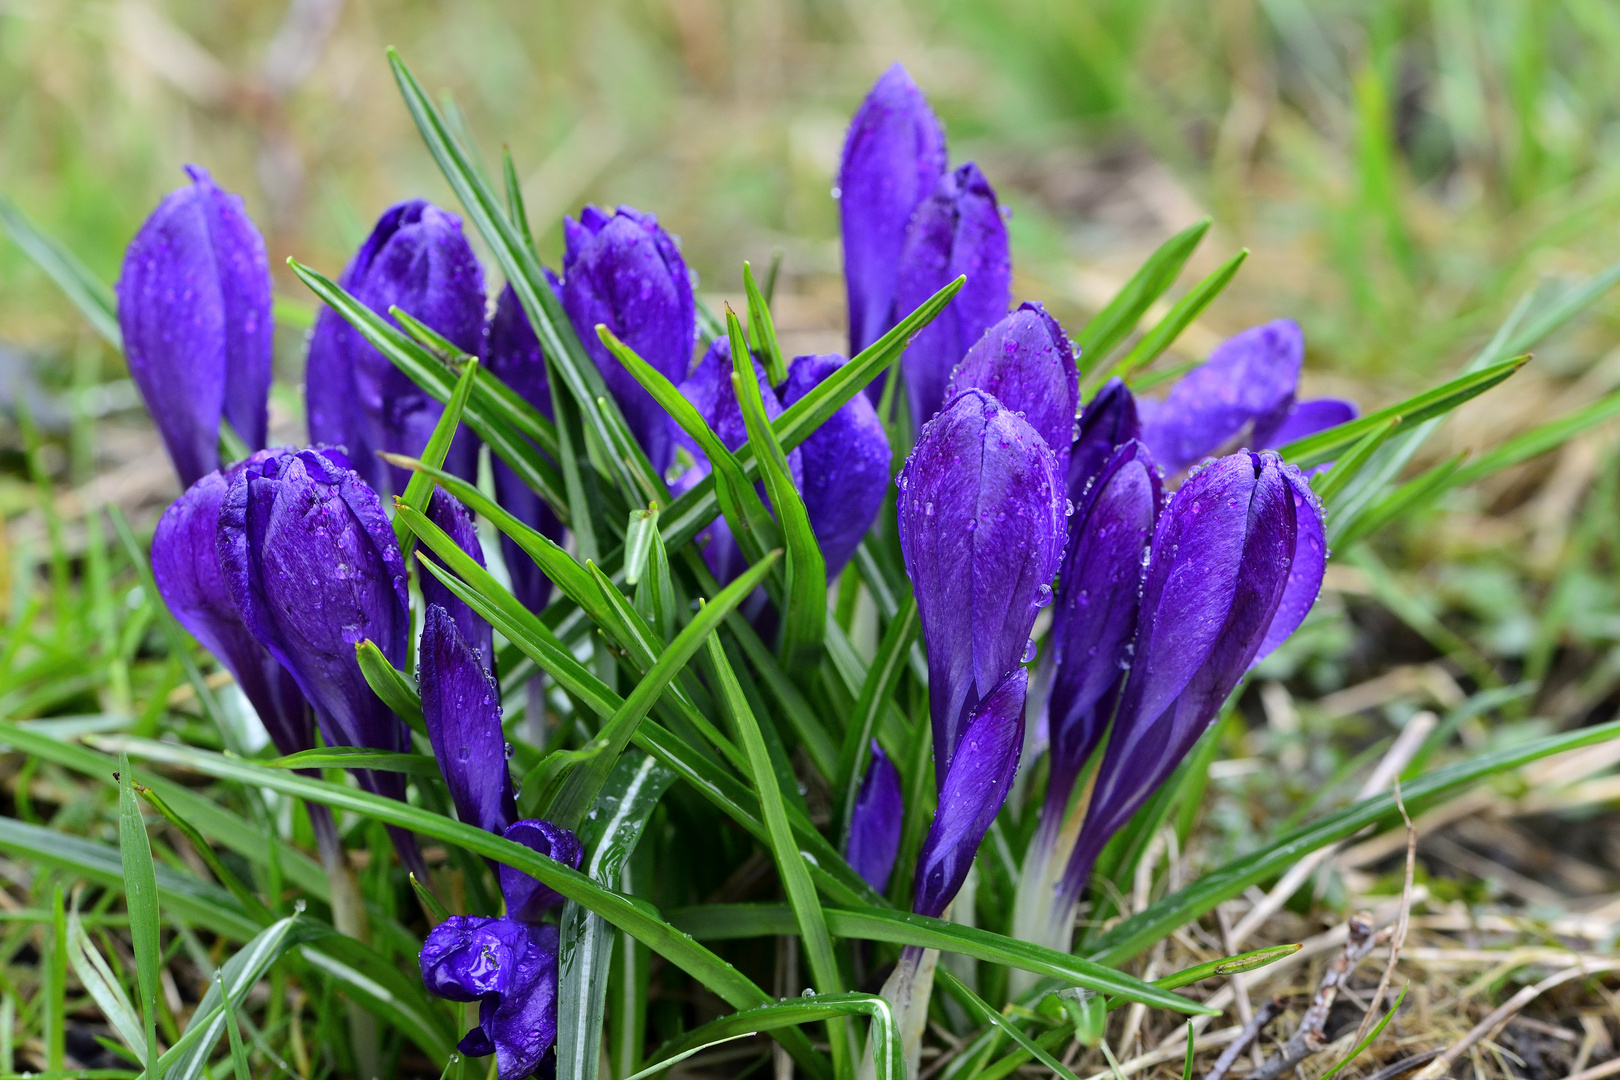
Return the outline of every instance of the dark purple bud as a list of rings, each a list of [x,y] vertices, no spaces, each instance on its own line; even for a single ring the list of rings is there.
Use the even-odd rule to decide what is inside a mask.
[[[886,890],[899,848],[903,818],[903,797],[899,772],[874,739],[871,743],[871,760],[856,797],[852,812],[845,856],[854,870],[876,891],[881,893]]]
[[[219,425],[223,414],[251,450],[265,446],[273,348],[272,287],[263,240],[244,210],[242,199],[217,187],[203,167],[187,165],[192,183],[168,195],[143,225],[127,249],[117,287],[118,315],[129,370],[147,405],[184,487],[219,467]]]
[[[1144,411],[1142,438],[1162,467],[1174,473],[1246,436],[1256,446],[1269,444],[1258,436],[1276,430],[1292,409],[1304,354],[1303,334],[1298,325],[1290,320],[1277,320],[1244,331],[1222,343],[1211,353],[1209,361],[1183,376],[1160,406]]]
[[[492,629],[489,624],[430,572],[424,572],[418,577],[425,605],[442,607],[453,619],[461,637],[472,650],[486,669],[493,670],[495,660]],[[427,517],[456,543],[459,548],[481,567],[485,562],[475,523],[471,515],[460,501],[442,488],[435,487],[430,498]],[[442,566],[442,562],[423,546],[425,556]]]
[[[944,131],[925,98],[903,67],[896,63],[879,78],[854,115],[846,137],[837,182],[841,219],[852,356],[873,343],[897,322],[894,304],[896,278],[908,223],[917,207],[934,189],[945,171],[947,159]]]
[[[499,686],[458,628],[457,622],[444,607],[429,603],[420,642],[418,675],[424,717],[430,740],[460,820],[501,836],[516,819],[513,787],[507,759]]]
[[[1082,409],[1077,434],[1071,450],[1067,475],[1068,498],[1077,506],[1086,498],[1089,488],[1120,446],[1140,437],[1142,429],[1135,399],[1122,380],[1115,378],[1108,381]]]
[[[234,475],[219,518],[219,558],[230,595],[248,629],[291,674],[313,708],[327,743],[397,752],[409,749],[409,730],[371,690],[359,668],[354,649],[361,640],[371,639],[395,667],[405,666],[410,632],[405,570],[395,536],[376,495],[354,472],[315,450],[255,458]],[[367,789],[402,799],[405,787],[402,774],[361,771],[357,774]]]
[[[693,404],[722,443],[733,452],[748,441],[748,434],[731,379],[733,368],[729,338],[716,337],[689,378],[679,385],[680,392]],[[716,519],[697,536],[711,573],[723,584],[732,580],[749,565],[723,517]],[[708,474],[712,466],[694,440],[671,424],[676,439],[696,461],[672,486],[672,494],[680,495]],[[783,411],[760,366],[754,367],[767,417],[773,421]],[[786,456],[795,485],[803,489],[802,453],[797,447]],[[767,498],[762,482],[755,487],[762,498]]]
[[[228,590],[217,547],[218,520],[230,483],[217,470],[202,477],[165,511],[153,535],[150,560],[158,591],[177,620],[229,670],[263,722],[275,746],[284,755],[314,748],[314,729],[309,707],[293,678],[251,634],[241,620]],[[274,452],[260,451],[255,459]]]
[[[1059,578],[1059,590],[1050,639],[1050,651],[1055,670],[1048,703],[1051,767],[1044,817],[1054,825],[1064,812],[1078,772],[1103,738],[1128,667],[1136,628],[1144,552],[1152,538],[1162,496],[1162,481],[1143,444],[1133,440],[1120,447],[1092,485],[1089,493],[1071,518],[1070,539]]]
[[[1073,348],[1063,329],[1038,303],[1027,302],[998,321],[974,343],[952,373],[943,400],[950,400],[963,390],[975,387],[994,396],[1007,408],[1023,415],[1053,450],[1058,476],[1066,476],[1075,433],[1079,394],[1078,377]]]
[[[458,1048],[474,1058],[495,1053],[497,1080],[525,1080],[538,1070],[557,1033],[557,989],[559,932],[556,926],[525,923],[514,919],[452,916],[431,931],[418,958],[424,983],[431,993],[451,1001],[480,1001],[480,1025],[467,1033]]]
[[[915,335],[902,360],[913,423],[919,427],[941,407],[951,372],[989,328],[1005,316],[1010,300],[1012,270],[1006,228],[994,191],[976,165],[968,162],[941,179],[934,192],[918,207],[908,230],[896,281],[895,314],[903,317],[959,275],[966,275],[966,283],[939,315]]]
[[[961,887],[984,836],[1004,803],[1017,770],[1023,738],[1028,672],[1019,666],[979,702],[971,712],[957,752],[943,776],[935,816],[921,850],[916,871],[913,908],[917,913],[939,918]]]
[[[583,847],[574,833],[549,821],[536,819],[525,819],[516,822],[505,830],[504,836],[573,869],[577,869],[582,861]],[[527,921],[536,921],[549,909],[564,902],[562,896],[533,877],[502,863],[499,867],[499,881],[509,916]]]
[[[622,206],[613,214],[588,205],[577,220],[564,218],[564,277],[561,301],[575,329],[656,471],[664,472],[673,457],[672,426],[653,396],[602,346],[594,327],[604,323],[618,338],[672,382],[680,384],[690,367],[696,332],[696,309],[688,270],[674,238],[660,227],[655,216]]]
[[[1204,732],[1259,653],[1289,584],[1298,534],[1294,469],[1271,453],[1240,452],[1194,470],[1169,501],[1157,524],[1144,580],[1135,653],[1081,832],[1060,885],[1060,895],[1073,902],[1101,849],[1171,773]]]
[[[540,343],[510,284],[501,291],[488,329],[488,369],[547,418],[553,418],[553,404]],[[496,455],[490,456],[497,501],[505,510],[560,545],[565,529],[550,506]],[[533,612],[542,611],[550,597],[552,585],[535,563],[514,541],[502,534],[501,548],[512,583],[513,595]]]
[[[898,530],[904,561],[914,589],[928,652],[930,700],[937,782],[942,782],[971,714],[983,698],[1023,662],[1035,616],[1052,599],[1050,586],[1064,547],[1065,501],[1050,448],[1029,423],[980,390],[969,390],[956,397],[924,429],[899,478]]]
[[[305,384],[311,440],[345,446],[362,477],[377,491],[403,492],[410,475],[404,470],[384,466],[373,454],[379,450],[416,457],[422,453],[444,408],[390,362],[334,311],[322,310],[312,338]],[[421,199],[390,206],[346,269],[339,283],[369,308],[386,317],[390,307],[395,305],[470,355],[483,356],[485,299],[482,270],[462,231],[460,218]],[[476,441],[465,428],[458,434],[445,463],[449,470],[470,480],[476,477]]]
[[[802,493],[809,519],[823,555],[829,581],[841,571],[873,523],[889,488],[891,452],[884,428],[867,396],[857,394],[804,441],[796,451],[801,457],[803,476]],[[813,355],[796,357],[780,390],[784,409],[791,406],[848,361],[838,355]]]
[[[1256,430],[1255,439],[1258,448],[1280,448],[1292,442],[1356,419],[1360,412],[1354,402],[1338,399],[1325,398],[1297,402],[1281,423],[1268,430]]]

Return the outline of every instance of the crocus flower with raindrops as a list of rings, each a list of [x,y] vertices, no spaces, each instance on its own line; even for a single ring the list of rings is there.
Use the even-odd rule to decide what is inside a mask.
[[[306,399],[310,437],[315,442],[344,446],[361,477],[376,491],[402,493],[410,475],[403,469],[385,465],[375,455],[379,450],[419,458],[444,407],[396,367],[334,311],[325,308],[318,318],[310,345],[306,376]],[[397,307],[469,355],[483,355],[485,298],[482,271],[456,216],[420,199],[398,203],[386,210],[338,282],[368,308],[388,318],[389,307]],[[471,480],[476,475],[477,444],[471,433],[463,428],[454,440],[444,466],[450,471]]]
[[[493,632],[488,623],[450,590],[437,576],[430,572],[419,574],[419,584],[425,605],[436,605],[450,613],[455,620],[463,638],[474,649],[485,667],[493,670],[494,661]],[[457,498],[441,488],[434,488],[429,503],[427,517],[456,543],[459,548],[481,566],[486,565],[475,522],[466,508]],[[443,562],[424,546],[421,555],[443,566]]]
[[[673,426],[649,392],[608,352],[594,329],[605,324],[619,339],[672,382],[680,383],[689,371],[696,337],[696,308],[688,269],[674,237],[660,227],[656,217],[623,205],[613,213],[588,205],[577,220],[564,218],[565,245],[561,299],[570,320],[655,470],[662,473],[674,458]]]
[[[130,374],[148,407],[183,486],[188,487],[219,466],[220,420],[227,420],[250,450],[264,447],[267,433],[267,403],[272,371],[273,332],[270,277],[263,239],[244,210],[241,198],[218,187],[204,168],[188,165],[191,183],[168,195],[145,222],[126,251],[116,291],[118,318]]]
[[[845,849],[846,858],[859,875],[880,894],[886,890],[899,849],[903,815],[903,797],[899,772],[874,739],[870,746],[871,757],[854,802]]]

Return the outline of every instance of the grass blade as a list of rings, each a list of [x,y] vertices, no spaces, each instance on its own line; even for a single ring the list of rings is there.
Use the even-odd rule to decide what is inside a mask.
[[[1469,454],[1465,451],[1390,491],[1380,499],[1351,512],[1341,519],[1329,521],[1329,544],[1334,547],[1347,545],[1380,529],[1405,514],[1415,506],[1427,503],[1452,486],[1451,479],[1462,466]]]
[[[154,789],[138,784],[133,785],[136,792],[165,818],[173,826],[182,833],[219,883],[227,888],[249,914],[263,925],[269,925],[275,921],[274,915],[248,886],[221,861],[211,845],[193,825],[179,814]]]
[[[1003,1031],[1016,1043],[1055,1075],[1070,1080],[1080,1080],[1075,1074],[1033,1041],[1020,1029],[1005,1018],[970,989],[947,968],[942,965],[936,970],[935,978],[950,992],[965,1004],[969,1004],[984,1017],[986,1021]]]
[[[1336,1064],[1322,1076],[1320,1080],[1329,1080],[1347,1066],[1375,1041],[1402,1005],[1410,984],[1403,987],[1389,1010],[1347,1056]]]
[[[301,769],[320,769],[324,768],[357,769],[402,773],[415,776],[438,777],[442,775],[437,761],[432,755],[379,751],[363,747],[334,746],[312,749],[268,760],[263,763],[272,768]]]
[[[1132,333],[1147,309],[1170,288],[1210,226],[1210,219],[1206,218],[1171,237],[1153,253],[1104,308],[1093,317],[1074,339],[1080,350],[1078,361],[1082,375],[1099,365],[1117,345]]]
[[[152,1060],[140,1016],[125,990],[103,956],[86,934],[76,906],[67,913],[65,940],[67,960],[84,988],[119,1037],[143,1064]]]
[[[394,668],[374,642],[365,639],[356,644],[356,660],[368,684],[388,708],[404,721],[414,732],[426,738],[427,731],[415,682],[409,675]]]
[[[748,331],[757,343],[769,383],[774,387],[782,384],[787,378],[787,365],[782,353],[767,300],[756,284],[750,263],[745,261],[743,265],[743,277],[748,309]],[[773,286],[779,259],[774,259],[767,286]]]
[[[442,466],[455,436],[468,399],[474,387],[480,363],[474,356],[466,362],[449,401],[446,405],[421,455],[421,461],[435,467]],[[412,474],[401,497],[405,503],[420,512],[426,513],[434,485],[431,476],[418,472]],[[408,559],[414,537],[397,518],[393,527],[403,556]]]
[[[1110,372],[1109,376],[1129,380],[1134,373],[1149,365],[1173,344],[1184,330],[1224,291],[1248,256],[1250,249],[1244,248],[1210,274],[1178,301],[1171,309],[1132,349]]]
[[[0,219],[16,244],[50,277],[104,339],[121,352],[123,347],[116,300],[111,288],[94,276],[68,248],[39,229],[8,200],[0,195]]]
[[[162,953],[157,885],[150,844],[127,757],[119,757],[119,836],[133,952],[136,964],[139,1002],[145,1033],[145,1062],[149,1065],[157,1059],[157,996]]]
[[[783,1027],[843,1017],[866,1016],[872,1018],[872,1035],[877,1076],[884,1080],[903,1080],[905,1069],[898,1029],[887,1002],[875,995],[849,993],[787,999],[758,1008],[741,1011],[706,1024],[665,1045],[656,1053],[654,1063],[626,1080],[644,1080],[717,1043]]]
[[[834,788],[842,831],[843,843],[847,844],[854,805],[870,754],[870,742],[880,714],[890,703],[906,664],[911,643],[920,625],[915,598],[908,597],[896,617],[891,619],[868,672],[845,734]]]
[[[1374,452],[1389,438],[1402,423],[1402,417],[1397,415],[1372,428],[1326,471],[1312,476],[1311,485],[1325,506],[1360,472]]]

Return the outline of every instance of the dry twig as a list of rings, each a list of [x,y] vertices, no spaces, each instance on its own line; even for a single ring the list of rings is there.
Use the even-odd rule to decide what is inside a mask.
[[[1222,1080],[1240,1055],[1251,1046],[1256,1045],[1260,1036],[1268,1025],[1287,1008],[1287,998],[1274,997],[1262,1004],[1260,1008],[1244,1026],[1237,1038],[1221,1054],[1204,1080]]]
[[[1361,1023],[1352,1042],[1358,1045],[1379,1012],[1382,1000],[1390,985],[1409,927],[1414,877],[1417,834],[1402,800],[1398,777],[1394,785],[1394,797],[1406,826],[1407,842],[1405,873],[1400,913],[1390,937],[1390,954],[1382,975]]]
[[[1250,1080],[1277,1080],[1313,1054],[1325,1048],[1328,1044],[1325,1027],[1331,1008],[1356,967],[1373,948],[1377,941],[1371,914],[1361,913],[1349,919],[1347,940],[1339,956],[1324,974],[1319,986],[1296,1031],[1279,1053],[1267,1059],[1262,1066],[1250,1074]]]

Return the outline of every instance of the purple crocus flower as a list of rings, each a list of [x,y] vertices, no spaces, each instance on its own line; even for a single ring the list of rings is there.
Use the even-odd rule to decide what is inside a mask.
[[[244,210],[241,198],[217,187],[205,169],[191,164],[184,168],[193,182],[166,196],[129,244],[116,288],[119,320],[128,367],[154,419],[182,485],[188,487],[219,466],[219,422],[224,416],[251,450],[264,447],[267,429],[267,401],[272,371],[273,333],[270,275],[263,240]]]
[[[891,454],[887,435],[870,399],[858,394],[841,407],[797,448],[802,464],[803,479],[802,494],[809,520],[823,555],[829,581],[840,573],[875,520],[889,486]],[[808,355],[794,358],[780,391],[784,410],[793,405],[848,361],[838,355]]]
[[[1209,361],[1182,377],[1164,401],[1155,405],[1143,402],[1143,440],[1166,471],[1179,472],[1208,454],[1217,453],[1241,439],[1258,448],[1275,447],[1355,417],[1355,405],[1332,398],[1296,403],[1295,397],[1304,356],[1304,339],[1300,326],[1289,320],[1278,320],[1248,329],[1222,343],[1211,354]]]
[[[485,668],[493,670],[494,660],[493,633],[490,625],[459,598],[432,573],[421,573],[419,580],[424,602],[430,606],[438,605],[453,617],[462,636],[474,650]],[[432,492],[427,517],[451,538],[461,550],[483,567],[485,562],[475,522],[461,501],[437,486]],[[423,547],[423,554],[442,566],[443,562]]]
[[[418,673],[424,718],[432,746],[460,820],[501,836],[516,819],[515,798],[507,756],[507,744],[501,724],[500,688],[458,627],[458,621],[445,607],[429,602],[419,645]]]
[[[877,81],[850,121],[837,178],[848,302],[851,356],[862,351],[894,326],[896,277],[910,219],[920,203],[933,191],[947,168],[945,132],[919,89],[900,64],[893,65]]]
[[[928,326],[916,333],[902,360],[913,423],[919,427],[935,414],[944,400],[950,373],[975,342],[1007,313],[1011,286],[1011,264],[1006,228],[993,190],[976,165],[970,162],[941,178],[934,192],[919,205],[908,229],[896,277],[895,312],[909,312],[959,275],[967,275],[964,287]]]
[[[885,892],[898,852],[903,821],[903,794],[898,771],[876,742],[872,739],[870,762],[857,793],[851,816],[846,846],[846,857],[852,868],[878,893]]]
[[[1039,303],[1027,302],[995,323],[974,343],[952,373],[944,394],[945,401],[968,388],[978,388],[997,398],[1004,406],[1023,415],[1054,452],[1058,477],[1066,476],[1075,432],[1079,398],[1078,377],[1073,348],[1064,330]]]
[[[680,392],[692,403],[721,442],[732,451],[742,446],[749,438],[731,378],[734,369],[729,339],[723,336],[715,338],[690,377],[679,386]],[[697,536],[707,565],[721,584],[731,581],[749,565],[724,518],[717,518]],[[696,463],[672,484],[672,494],[679,496],[708,474],[712,466],[700,448],[684,431],[676,430],[675,439],[691,453]],[[766,415],[773,421],[783,410],[759,367],[753,367],[761,392]],[[802,451],[797,447],[786,455],[790,473],[796,487],[803,487]],[[766,497],[763,482],[755,486],[762,498]]]
[[[540,344],[513,289],[508,284],[499,295],[487,332],[488,370],[550,420],[554,416],[546,367]],[[497,456],[491,455],[491,465],[497,499],[502,508],[560,545],[565,530],[551,507]],[[502,553],[511,578],[513,595],[533,612],[542,610],[551,596],[551,583],[527,554],[514,541],[502,534]]]
[[[604,323],[618,338],[672,382],[679,383],[687,375],[696,336],[696,311],[689,273],[675,239],[658,225],[656,217],[622,205],[615,214],[587,205],[578,219],[564,218],[564,278],[560,297],[569,319],[655,469],[661,473],[670,465],[674,450],[672,426],[653,396],[602,346],[594,327]]]
[[[1217,716],[1221,706],[1262,651],[1276,626],[1283,637],[1299,623],[1321,584],[1319,568],[1313,581],[1292,574],[1301,537],[1319,529],[1320,512],[1301,473],[1272,453],[1239,452],[1195,470],[1171,498],[1156,526],[1143,587],[1135,652],[1082,829],[1059,886],[1060,910],[1070,910],[1104,845],[1164,781]],[[1292,593],[1295,599],[1285,614],[1284,598]]]
[[[155,529],[151,547],[151,567],[158,590],[175,618],[229,670],[264,724],[275,746],[283,754],[292,754],[315,747],[312,713],[296,681],[246,628],[232,600],[218,553],[218,523],[232,477],[271,454],[285,456],[288,451],[261,451],[225,475],[215,470],[202,477],[166,510]]]
[[[930,704],[939,810],[918,862],[915,910],[937,915],[953,897],[986,829],[1005,799],[1022,741],[1026,678],[1022,671],[1034,618],[1051,597],[1050,584],[1063,552],[1065,500],[1051,449],[1026,420],[976,388],[957,395],[924,429],[899,478],[898,531],[904,561],[914,589],[928,653]]]
[[[417,457],[425,447],[444,407],[400,371],[333,310],[322,310],[311,340],[306,377],[306,399],[311,440],[346,447],[358,473],[377,491],[402,492],[410,476],[405,470],[386,466],[374,454],[379,450]],[[485,300],[482,271],[456,216],[419,199],[399,203],[387,209],[338,282],[366,306],[386,317],[390,307],[395,305],[472,356],[483,354]],[[476,441],[465,428],[458,435],[445,462],[451,472],[472,479],[476,468]]]
[[[495,1054],[497,1080],[524,1080],[540,1069],[557,1036],[557,1008],[559,931],[555,925],[529,923],[505,917],[452,916],[431,931],[420,954],[419,965],[425,985],[434,995],[454,1001],[480,1001],[479,1022],[460,1042],[458,1048],[471,1057]]]
[[[1135,399],[1122,380],[1114,378],[1108,381],[1082,409],[1077,433],[1071,451],[1067,475],[1068,498],[1077,506],[1084,501],[1090,487],[1119,447],[1130,441],[1141,437],[1142,429]],[[1074,525],[1071,518],[1071,534]]]

